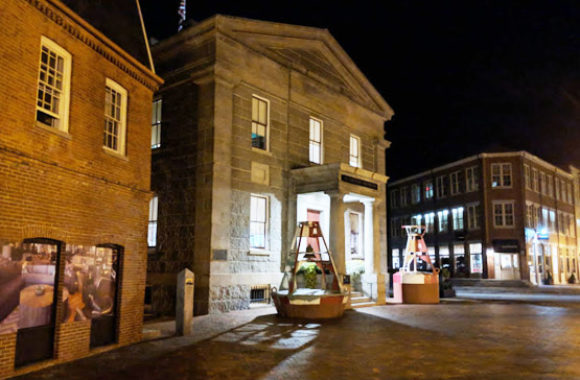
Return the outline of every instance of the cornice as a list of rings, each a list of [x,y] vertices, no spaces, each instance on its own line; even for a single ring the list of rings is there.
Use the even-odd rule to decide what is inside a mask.
[[[61,2],[57,0],[23,0],[32,6],[50,20],[59,26],[70,35],[81,42],[134,79],[152,91],[156,91],[163,82],[163,80],[112,41],[65,5]],[[122,61],[127,61],[131,64],[129,65]],[[137,69],[130,68],[130,65]],[[121,60],[118,56],[122,56]]]

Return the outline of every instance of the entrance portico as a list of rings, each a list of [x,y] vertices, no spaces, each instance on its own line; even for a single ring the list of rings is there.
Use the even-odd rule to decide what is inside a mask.
[[[324,233],[328,238],[329,244],[337,270],[340,275],[350,274],[353,288],[376,300],[380,304],[385,303],[386,291],[386,208],[384,202],[387,177],[381,174],[343,164],[329,164],[291,170],[290,200],[288,219],[288,230],[294,229],[297,222],[311,218],[318,218]]]

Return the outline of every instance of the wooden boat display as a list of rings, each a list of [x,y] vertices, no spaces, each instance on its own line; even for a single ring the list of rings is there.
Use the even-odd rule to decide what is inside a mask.
[[[286,259],[286,266],[280,289],[272,288],[271,294],[278,313],[282,317],[313,319],[325,319],[342,317],[348,301],[348,294],[343,287],[341,278],[337,273],[331,254],[318,222],[299,222],[293,241],[291,250]],[[320,277],[317,273],[314,282],[312,273],[313,269],[320,272]],[[308,281],[304,281],[304,273],[308,271],[310,275]],[[301,282],[299,276],[303,277]]]

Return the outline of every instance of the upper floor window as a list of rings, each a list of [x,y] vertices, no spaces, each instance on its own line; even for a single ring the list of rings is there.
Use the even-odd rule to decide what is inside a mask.
[[[480,206],[477,202],[477,204],[471,204],[467,206],[467,219],[468,229],[471,230],[479,229],[480,213]]]
[[[552,175],[547,175],[547,192],[549,197],[553,197],[554,196],[554,192],[553,179]]]
[[[460,173],[461,172],[457,171],[455,172],[450,174],[450,189],[451,195],[455,195],[460,193]]]
[[[555,191],[556,199],[559,200],[561,199],[560,188],[560,181],[556,176],[555,178]]]
[[[149,217],[148,230],[147,241],[149,247],[155,247],[157,244],[157,234],[158,212],[158,196],[154,196],[150,201],[149,208]]]
[[[398,189],[395,189],[391,191],[391,206],[393,209],[398,208],[400,204],[399,191]]]
[[[568,201],[567,200],[567,191],[566,184],[564,180],[561,180],[560,184],[561,188],[561,200],[564,202]]]
[[[479,170],[478,166],[474,166],[466,169],[466,191],[468,192],[477,191],[479,187]]]
[[[440,176],[436,178],[436,184],[437,198],[443,198],[447,196],[447,192],[448,192],[447,188],[447,184],[446,177],[444,176]]]
[[[405,207],[408,203],[408,187],[404,186],[406,187],[402,187],[400,191],[401,191],[401,206]]]
[[[268,150],[269,114],[269,102],[265,99],[255,96],[252,97],[252,147],[263,150]]]
[[[64,132],[68,132],[68,117],[70,86],[71,64],[71,55],[65,50],[48,38],[41,37],[41,51],[39,69],[36,112],[36,120],[41,125],[50,127]]]
[[[494,201],[493,205],[494,215],[494,227],[514,227],[514,216],[513,201]]]
[[[527,189],[532,190],[531,181],[531,173],[530,168],[529,166],[524,164],[524,169],[525,187]]]
[[[547,178],[546,173],[542,172],[540,172],[540,182],[541,194],[546,195],[547,195],[548,192],[547,187]]]
[[[434,195],[433,184],[433,182],[431,181],[427,181],[423,183],[424,191],[424,198],[427,199],[432,199]]]
[[[160,98],[153,101],[152,116],[152,125],[151,148],[156,149],[161,146],[161,131],[162,109],[162,99]]]
[[[539,183],[538,170],[533,168],[532,169],[532,190],[539,192],[540,190]]]
[[[453,224],[453,229],[456,230],[463,230],[464,228],[464,217],[463,215],[464,209],[463,207],[459,207],[457,208],[453,208],[452,210]]]
[[[265,196],[251,194],[250,211],[250,248],[259,249],[266,249],[267,222],[268,220],[268,198]]]
[[[416,204],[420,202],[421,198],[421,190],[419,185],[415,184],[414,183],[411,187],[411,202],[414,204]]]
[[[309,125],[310,123],[309,144],[309,161],[316,164],[322,164],[322,154],[323,150],[322,139],[323,134],[322,129],[322,121],[318,120],[319,119],[310,118]]]
[[[361,167],[361,154],[360,150],[361,146],[360,139],[358,136],[350,134],[350,155],[349,162],[350,166],[357,167]]]
[[[511,173],[511,163],[496,163],[491,165],[492,180],[491,178],[492,187],[511,187],[512,180]]]
[[[567,194],[568,198],[567,199],[568,203],[572,204],[573,202],[573,196],[572,187],[570,183],[567,183],[566,188],[567,186]]]
[[[105,102],[104,139],[103,146],[120,154],[125,154],[126,124],[127,102],[127,91],[122,87],[113,81],[107,78],[105,90]]]

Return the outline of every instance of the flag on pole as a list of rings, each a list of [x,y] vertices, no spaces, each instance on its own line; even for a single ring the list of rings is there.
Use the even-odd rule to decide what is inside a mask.
[[[186,0],[181,0],[180,3],[178,10],[179,19],[178,24],[178,31],[181,31],[183,27],[183,25],[186,19]]]

